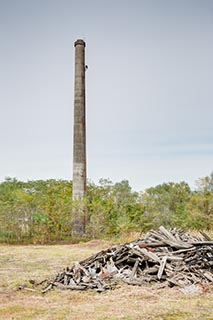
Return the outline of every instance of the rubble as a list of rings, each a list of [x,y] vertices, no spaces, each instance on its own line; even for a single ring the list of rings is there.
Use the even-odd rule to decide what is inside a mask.
[[[42,282],[43,288],[42,292],[44,293],[54,288],[76,290],[94,289],[99,292],[114,287],[120,281],[133,285],[138,285],[140,286],[155,282],[159,283],[159,287],[176,286],[183,288],[193,285],[213,283],[213,241],[203,232],[200,237],[194,236],[177,229],[168,230],[162,226],[157,231],[151,230],[143,237],[129,243],[112,247],[106,250],[101,251],[94,255],[78,263],[74,263],[71,267],[66,268],[55,276],[52,280],[47,279]]]

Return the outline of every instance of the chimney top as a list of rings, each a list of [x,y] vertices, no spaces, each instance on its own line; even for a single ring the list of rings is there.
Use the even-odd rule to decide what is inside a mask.
[[[85,48],[86,44],[85,41],[81,39],[79,39],[75,41],[74,46],[81,45],[83,45]]]

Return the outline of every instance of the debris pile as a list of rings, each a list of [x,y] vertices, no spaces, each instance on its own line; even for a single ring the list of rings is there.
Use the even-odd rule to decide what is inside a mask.
[[[157,231],[151,230],[143,237],[132,242],[110,248],[100,252],[78,263],[74,263],[71,267],[65,269],[56,275],[54,279],[50,280],[46,280],[42,282],[45,286],[43,293],[54,288],[76,290],[94,289],[101,292],[113,286],[120,280],[133,285],[143,285],[153,282],[158,282],[163,286],[178,286],[183,288],[188,285],[197,284],[213,283],[213,242],[205,233],[201,233],[201,237],[196,237],[177,229],[168,230],[162,226]]]

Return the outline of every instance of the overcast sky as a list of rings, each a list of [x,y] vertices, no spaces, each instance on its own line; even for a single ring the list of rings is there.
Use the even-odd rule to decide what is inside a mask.
[[[61,0],[0,0],[0,125],[1,129],[0,146],[0,181],[9,176],[23,180],[34,179],[72,179],[72,172],[74,72],[74,41],[79,38],[86,40],[86,62],[89,68],[86,74],[87,90],[87,164],[88,178],[96,183],[101,178],[109,178],[114,182],[127,179],[136,191],[168,181],[187,181],[193,189],[196,179],[210,174],[213,169],[213,25],[213,1],[209,0]]]

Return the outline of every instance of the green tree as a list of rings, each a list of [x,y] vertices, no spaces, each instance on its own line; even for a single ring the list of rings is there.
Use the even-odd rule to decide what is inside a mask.
[[[199,229],[209,229],[213,227],[213,172],[208,176],[206,176],[197,180],[196,183],[197,186],[197,190],[193,193],[186,206],[186,208],[188,216],[188,226],[192,228]]]
[[[138,230],[140,227],[141,216],[143,212],[143,207],[139,201],[139,196],[137,192],[132,191],[128,181],[126,180],[114,184],[109,180],[102,179],[97,186],[91,183],[88,187],[88,214],[89,218],[87,228],[87,230],[92,237],[99,237],[113,235],[118,235],[125,232],[133,230]]]
[[[36,181],[21,182],[16,179],[7,178],[4,182],[0,184],[0,238],[5,241],[9,242],[20,241],[18,242],[25,241],[42,242],[63,239],[70,236],[71,232],[71,218],[72,206],[71,193],[72,183],[67,181],[59,180],[48,180],[44,181],[40,180]]]
[[[157,228],[161,225],[165,225],[167,227],[182,226],[186,217],[185,205],[190,197],[191,191],[189,185],[185,182],[176,183],[172,182],[164,183],[155,187],[150,188],[146,189],[142,196],[141,200],[144,206],[143,223],[143,229]]]

